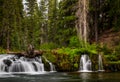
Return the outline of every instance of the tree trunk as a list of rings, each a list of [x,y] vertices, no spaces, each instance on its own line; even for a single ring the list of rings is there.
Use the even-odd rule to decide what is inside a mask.
[[[98,38],[98,6],[96,5],[98,5],[96,1],[95,4],[95,22],[94,26],[95,30],[95,41],[97,44]]]
[[[77,34],[78,34],[79,39],[83,41],[84,43],[85,45],[88,40],[88,33],[89,29],[87,19],[88,21],[87,17],[88,19],[88,10],[89,4],[89,0],[79,0],[78,3],[78,12],[77,10],[76,15],[78,19],[76,23]]]
[[[8,26],[7,37],[7,46],[6,44],[7,48],[7,51],[11,50],[10,49],[10,37],[9,33],[10,35],[9,31],[9,27]]]

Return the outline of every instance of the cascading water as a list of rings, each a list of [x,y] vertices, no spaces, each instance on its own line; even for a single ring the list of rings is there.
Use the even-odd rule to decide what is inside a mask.
[[[104,71],[103,66],[102,58],[100,54],[98,57],[98,71]]]
[[[21,56],[21,57],[14,55],[9,55],[3,54],[5,55],[0,55],[0,72],[13,73],[45,73],[44,66],[44,64],[42,62],[42,58],[40,57],[28,58]],[[50,69],[50,71],[54,71],[52,70]]]
[[[91,72],[92,70],[91,71],[91,66],[92,64],[90,59],[88,55],[82,55],[80,59],[80,72]]]
[[[54,65],[48,60],[47,59],[47,58],[43,56],[43,57],[45,60],[45,61],[49,63],[51,72],[55,72],[56,70]]]

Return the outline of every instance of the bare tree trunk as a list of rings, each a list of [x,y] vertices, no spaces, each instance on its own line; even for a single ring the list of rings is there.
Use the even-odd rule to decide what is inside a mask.
[[[78,11],[76,13],[76,17],[77,15],[78,19],[76,23],[76,27],[78,36],[80,40],[82,40],[86,45],[86,43],[88,40],[88,33],[89,29],[87,19],[88,21],[87,17],[88,19],[88,10],[89,4],[89,0],[79,0],[78,3]]]
[[[95,30],[95,41],[97,44],[98,38],[98,19],[97,14],[98,16],[97,11],[97,2],[95,2],[95,7],[96,5],[95,12],[95,22],[94,26]]]
[[[44,28],[42,26],[40,29],[41,33],[40,42],[42,45],[44,42]]]
[[[6,47],[7,45],[7,50],[9,53],[10,47],[10,37],[9,32],[9,28],[8,26],[7,33],[7,42]]]
[[[47,43],[48,42],[47,39],[47,24],[44,22],[41,27],[40,29],[41,33],[40,40],[40,44]]]

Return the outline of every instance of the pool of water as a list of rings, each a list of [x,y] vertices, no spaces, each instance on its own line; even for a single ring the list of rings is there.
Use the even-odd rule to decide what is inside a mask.
[[[62,72],[63,73],[57,72],[53,72],[55,73],[51,73],[37,74],[14,74],[0,73],[0,82],[120,82],[120,73],[105,73],[101,72],[103,73],[93,72],[84,73],[76,72],[68,72],[70,73]]]

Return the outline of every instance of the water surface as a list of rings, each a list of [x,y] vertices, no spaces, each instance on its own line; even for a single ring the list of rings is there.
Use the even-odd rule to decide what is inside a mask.
[[[120,82],[120,73],[100,73],[96,72],[82,73],[75,72],[71,73],[64,73],[54,72],[56,73],[52,73],[38,74],[12,74],[0,73],[0,82]]]

